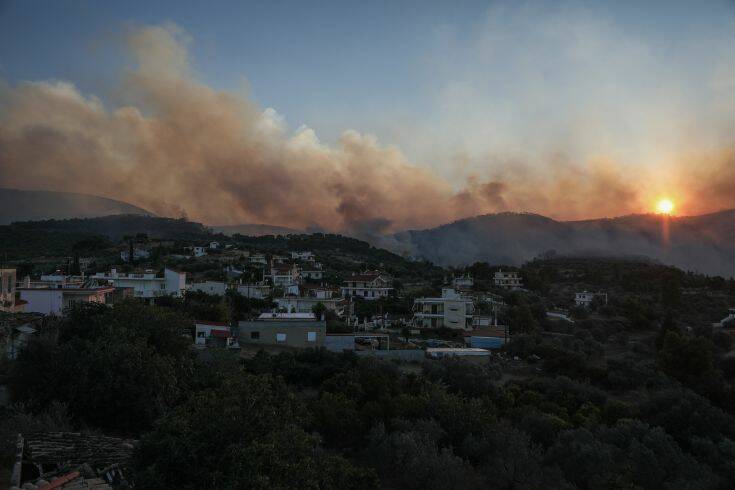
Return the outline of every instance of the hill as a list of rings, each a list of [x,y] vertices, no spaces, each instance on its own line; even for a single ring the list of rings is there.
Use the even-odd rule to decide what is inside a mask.
[[[400,232],[386,239],[384,244],[394,250],[420,257],[442,265],[458,265],[481,261],[500,264],[518,265],[539,256],[643,256],[685,269],[698,271],[712,275],[735,276],[735,209],[699,216],[661,218],[657,215],[632,215],[617,218],[564,222],[533,214],[503,213],[465,219],[431,229]]]
[[[213,226],[212,229],[217,232],[230,236],[237,234],[248,236],[262,236],[273,235],[277,236],[281,235],[298,234],[305,233],[301,230],[279,226],[263,224],[241,224],[239,225],[231,225]]]
[[[16,222],[9,225],[0,225],[0,253],[9,260],[41,256],[61,256],[70,254],[75,242],[93,237],[103,237],[110,240],[117,241],[125,237],[144,233],[150,238],[195,241],[207,241],[213,236],[210,231],[201,224],[179,219],[165,218],[140,215],[117,215],[104,217],[77,219]]]
[[[49,191],[31,191],[0,188],[0,225],[7,224],[18,221],[29,221],[55,219],[87,218],[120,214],[152,215],[152,213],[133,205],[120,201],[91,195],[65,192]]]

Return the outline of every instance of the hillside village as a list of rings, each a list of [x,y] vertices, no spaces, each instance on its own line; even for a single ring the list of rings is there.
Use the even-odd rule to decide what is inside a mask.
[[[87,476],[58,456],[48,473],[30,474],[21,468],[32,455],[21,448],[15,457],[17,429],[1,425],[8,476],[17,487],[77,473],[76,479],[101,479],[114,488],[134,482],[158,481],[159,488],[181,485],[180,477],[152,467],[148,458],[166,458],[158,448],[172,414],[162,407],[187,407],[187,393],[214,389],[213,404],[244,394],[259,382],[267,392],[283,382],[307,406],[315,424],[293,420],[296,428],[318,432],[322,442],[307,441],[340,456],[340,478],[358,479],[342,485],[372,488],[378,483],[411,488],[446,488],[432,468],[415,468],[416,477],[404,474],[398,461],[406,456],[398,436],[413,438],[442,471],[464,482],[463,487],[536,488],[539,481],[555,481],[549,488],[596,488],[571,470],[573,454],[562,456],[564,437],[590,437],[614,445],[604,430],[648,431],[663,424],[675,455],[691,467],[672,478],[684,482],[704,478],[716,488],[735,476],[728,444],[735,444],[735,343],[735,280],[686,272],[641,258],[539,257],[519,267],[479,262],[459,267],[440,267],[416,258],[400,256],[353,238],[326,234],[246,236],[221,234],[182,220],[125,216],[79,220],[17,223],[0,228],[1,245],[6,251],[0,293],[0,407],[9,421],[26,420],[26,431],[92,427],[108,436],[134,440],[113,467],[121,470],[108,478],[100,462],[87,461]],[[719,448],[702,452],[682,427],[667,426],[650,407],[670,390],[677,390],[723,419],[707,443]],[[96,366],[121,363],[117,349],[142,349],[143,364],[124,368],[153,378],[135,389],[124,376],[98,381],[87,378],[82,364],[63,365],[53,375],[35,376],[72,347]],[[393,397],[445,397],[441,403],[459,404],[451,412],[476,427],[457,428],[437,414],[416,414],[387,400]],[[509,438],[508,448],[492,443],[493,460],[466,446],[468,438]],[[161,408],[128,407],[126,416],[112,414],[124,396],[154,397]],[[87,395],[72,399],[55,389],[60,376],[73,376]],[[522,475],[495,474],[497,461],[533,467]],[[602,481],[613,477],[628,454],[614,457]],[[423,396],[411,384],[417,375],[433,387]],[[182,362],[199,371],[187,380],[178,378]],[[63,402],[62,415],[48,413],[51,402]],[[114,388],[116,394],[109,398],[98,390]],[[622,477],[637,482],[640,475],[628,472]],[[80,403],[99,408],[93,416]],[[560,388],[571,399],[555,399]],[[361,386],[358,396],[345,383]],[[167,368],[163,359],[179,359]],[[642,425],[633,430],[625,419]],[[162,384],[177,388],[169,394]]]

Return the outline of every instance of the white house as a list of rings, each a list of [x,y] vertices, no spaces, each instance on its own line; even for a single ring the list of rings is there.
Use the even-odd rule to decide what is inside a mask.
[[[607,303],[607,293],[596,293],[585,291],[575,293],[575,306],[581,307],[588,308],[591,304],[595,297],[599,297],[604,298],[604,302]]]
[[[81,276],[76,276],[66,275],[58,270],[51,274],[42,274],[40,277],[40,285],[55,286],[63,286],[75,284],[80,285],[84,282]],[[30,282],[30,278],[28,278],[28,282]],[[35,284],[39,284],[37,281]]]
[[[471,330],[474,310],[474,303],[471,299],[460,294],[451,288],[444,288],[442,291],[442,296],[438,298],[417,298],[414,302],[413,310],[414,314],[413,321],[415,326],[419,328],[438,328],[445,327],[454,329]]]
[[[91,266],[96,261],[95,257],[81,257],[78,259],[80,271],[84,272],[84,271],[88,270]]]
[[[211,243],[210,241],[209,247],[210,249],[215,250],[219,249],[221,245],[220,244],[220,243],[216,241],[212,241]]]
[[[298,284],[299,280],[299,271],[297,266],[285,264],[275,264],[271,266],[270,274],[265,275],[265,278],[270,280],[275,287],[286,287]]]
[[[146,259],[150,257],[151,253],[145,249],[135,248],[133,251],[133,256],[134,260]],[[130,254],[129,250],[124,250],[120,252],[120,257],[123,262],[127,262],[131,259],[129,258]],[[81,268],[81,263],[80,266]]]
[[[227,323],[219,322],[201,322],[197,321],[195,324],[195,345],[200,348],[206,346],[208,342],[222,347],[233,348],[239,347],[237,340],[232,336],[230,327]]]
[[[314,259],[314,255],[313,252],[309,251],[302,251],[298,252],[291,252],[291,258],[295,260],[300,260],[309,261]]]
[[[713,324],[714,327],[723,327],[731,323],[732,322],[734,326],[735,324],[735,308],[730,308],[728,316],[724,318],[719,322]]]
[[[96,303],[105,304],[112,303],[115,288],[110,286],[95,287],[87,288],[70,286],[68,287],[60,286],[23,287],[18,289],[21,300],[25,301],[25,311],[50,315],[63,315],[64,310],[76,303]]]
[[[199,257],[206,256],[207,252],[205,247],[197,246],[193,246],[195,247],[191,247],[192,253],[193,256],[198,258]]]
[[[324,276],[321,263],[309,261],[305,263],[300,271],[300,275],[303,279],[307,280],[316,281],[321,281]]]
[[[471,291],[474,285],[474,281],[472,277],[468,275],[459,277],[455,277],[452,282],[453,286],[456,291]]]
[[[339,289],[333,287],[316,285],[308,284],[301,284],[299,287],[299,291],[301,295],[307,297],[311,297],[323,299],[329,299],[339,297],[340,291]]]
[[[327,309],[336,312],[340,317],[344,312],[345,301],[341,298],[334,298],[328,299],[303,296],[286,296],[274,300],[277,304],[279,309],[283,309],[287,312],[302,313],[311,313],[314,306],[320,303],[324,305]]]
[[[142,273],[120,273],[114,268],[106,273],[98,273],[90,277],[104,281],[119,288],[133,288],[133,297],[151,299],[162,296],[170,296],[181,297],[186,290],[186,273],[167,268],[164,271],[163,277],[158,276],[151,270],[147,270]]]
[[[217,295],[224,296],[228,288],[228,284],[223,282],[213,281],[205,281],[203,282],[191,283],[188,287],[187,291],[197,291],[202,292],[213,295]]]
[[[266,256],[263,254],[254,254],[250,255],[249,260],[251,264],[256,264],[267,265],[268,263]]]
[[[271,286],[266,283],[262,282],[260,283],[253,283],[239,284],[237,287],[237,292],[242,295],[248,298],[257,299],[263,299],[267,297],[271,294]]]
[[[522,288],[522,280],[519,276],[518,272],[512,271],[504,271],[500,270],[494,273],[494,285],[503,289],[516,290]]]
[[[392,290],[392,279],[388,275],[375,271],[367,272],[349,277],[345,281],[341,289],[343,297],[361,297],[367,300],[372,300],[388,296]]]

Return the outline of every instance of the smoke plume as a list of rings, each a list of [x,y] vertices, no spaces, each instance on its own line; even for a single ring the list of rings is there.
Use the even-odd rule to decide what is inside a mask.
[[[470,175],[460,190],[426,167],[412,163],[398,148],[381,145],[375,137],[347,129],[334,147],[321,143],[312,129],[303,127],[290,134],[274,109],[262,109],[243,95],[215,90],[198,80],[189,60],[187,35],[174,25],[139,27],[128,36],[128,47],[137,62],[114,89],[127,103],[114,107],[64,81],[30,81],[11,86],[0,81],[0,186],[89,193],[126,201],[164,216],[182,216],[209,224],[264,223],[292,227],[371,234],[433,226],[474,214],[511,210],[532,211],[563,218],[615,215],[648,210],[649,204],[641,182],[649,177],[603,157],[576,162],[560,153],[547,162],[550,171],[540,173],[519,159],[488,157],[488,175]],[[725,152],[701,167],[689,195],[691,202],[704,195],[714,196],[716,207],[735,206],[733,158]]]

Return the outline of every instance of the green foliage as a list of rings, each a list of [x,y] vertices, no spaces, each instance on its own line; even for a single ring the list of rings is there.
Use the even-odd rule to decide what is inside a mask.
[[[185,379],[191,368],[188,353],[189,338],[182,337],[182,332],[189,327],[189,321],[181,315],[150,307],[143,307],[133,301],[110,308],[91,304],[73,308],[59,326],[58,339],[43,337],[31,343],[20,353],[7,383],[13,399],[24,402],[36,410],[57,401],[67,404],[71,416],[77,421],[88,425],[126,433],[134,433],[148,427],[179,399],[185,389]]]
[[[340,457],[329,455],[319,449],[318,440],[300,428],[305,422],[306,410],[283,383],[267,375],[261,376],[233,373],[226,384],[216,388],[196,392],[182,405],[159,421],[154,430],[142,439],[136,453],[136,480],[139,488],[186,488],[190,489],[227,488],[377,488],[375,476],[368,470],[359,469]]]
[[[14,463],[18,435],[33,432],[52,432],[73,430],[74,426],[68,414],[67,407],[61,403],[54,401],[39,413],[34,413],[24,404],[20,403],[0,408],[0,463],[9,468]]]
[[[591,431],[583,428],[562,432],[559,438],[546,455],[546,463],[560,466],[567,479],[580,488],[590,489],[605,488],[714,488],[719,480],[707,468],[697,464],[693,457],[684,453],[672,438],[659,428],[653,428],[639,421],[624,420],[610,427],[600,427]]]

